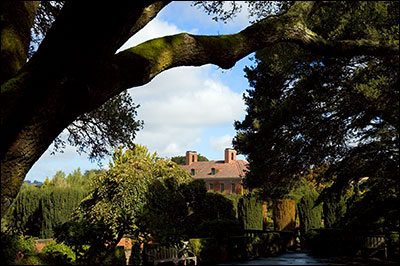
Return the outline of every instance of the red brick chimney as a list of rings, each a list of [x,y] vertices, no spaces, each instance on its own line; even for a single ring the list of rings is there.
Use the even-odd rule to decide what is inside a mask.
[[[226,148],[225,151],[225,163],[229,163],[233,161],[236,161],[236,152],[235,150],[230,148]]]
[[[197,162],[197,152],[195,151],[187,151],[186,154],[186,165],[189,165],[194,162]]]

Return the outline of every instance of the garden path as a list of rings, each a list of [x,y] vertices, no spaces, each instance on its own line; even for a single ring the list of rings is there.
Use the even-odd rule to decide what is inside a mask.
[[[316,257],[312,256],[305,252],[289,252],[275,257],[259,258],[252,260],[245,261],[239,262],[235,262],[224,264],[219,265],[344,265],[332,259]]]

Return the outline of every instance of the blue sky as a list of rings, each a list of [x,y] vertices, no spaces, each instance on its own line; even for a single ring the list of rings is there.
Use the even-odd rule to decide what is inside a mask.
[[[243,71],[244,66],[254,64],[248,59],[251,55],[235,63],[234,67],[228,70],[224,70],[214,65],[207,65],[199,67],[181,67],[168,70],[160,74],[149,83],[143,86],[129,89],[135,103],[142,105],[138,110],[138,119],[144,120],[144,129],[137,133],[136,142],[148,146],[151,152],[156,152],[163,157],[169,157],[183,155],[188,150],[194,150],[212,160],[223,159],[224,148],[231,147],[231,142],[236,133],[233,126],[234,120],[243,120],[245,113],[245,107],[242,95],[248,87],[248,83]],[[156,18],[119,49],[121,50],[131,47],[152,38],[184,32],[205,35],[214,35],[236,33],[249,25],[245,7],[237,17],[228,23],[216,22],[202,10],[191,6],[191,2],[172,2],[160,12]],[[50,155],[51,145],[28,173],[26,179],[42,181],[47,177],[52,177],[59,169],[68,174],[79,167],[83,171],[100,167],[95,163],[91,163],[87,158],[86,154],[79,155],[74,147],[67,146],[64,152]],[[108,163],[109,157],[103,160],[105,167]],[[245,159],[242,155],[237,159]]]

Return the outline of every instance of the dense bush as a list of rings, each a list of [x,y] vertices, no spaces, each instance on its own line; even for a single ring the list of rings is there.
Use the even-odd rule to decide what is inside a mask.
[[[239,261],[244,260],[248,258],[247,249],[246,250],[247,244],[247,237],[243,236],[233,236],[228,239],[227,252],[228,250],[228,259],[231,261]]]
[[[36,254],[29,254],[25,256],[21,261],[16,264],[18,265],[45,265],[48,263],[44,261]]]
[[[223,252],[227,250],[226,249],[223,245],[222,247],[215,238],[198,238],[194,239],[190,239],[189,241],[191,248],[191,249],[198,258],[200,263],[208,264],[221,262],[223,254]]]
[[[300,230],[301,234],[308,232],[312,228],[316,229],[321,227],[322,215],[322,204],[316,206],[316,201],[319,193],[315,192],[304,195],[300,201],[297,205],[297,209],[299,217],[300,225]]]
[[[124,247],[120,246],[117,246],[109,256],[108,255],[102,263],[104,265],[125,265],[126,263],[126,258],[124,250]]]
[[[39,238],[50,238],[54,237],[54,229],[59,225],[64,223],[70,218],[73,211],[79,204],[84,197],[88,194],[88,192],[79,188],[59,188],[55,187],[41,191],[41,196],[37,218],[40,220],[40,227]]]
[[[34,254],[34,240],[32,237],[14,234],[10,234],[6,232],[1,232],[1,257],[5,265],[21,264],[24,257],[29,256]]]
[[[263,230],[263,209],[262,202],[254,196],[248,195],[250,196],[244,196],[239,199],[237,208],[238,212],[238,217],[244,229]]]
[[[279,233],[263,233],[256,236],[248,239],[248,247],[247,249],[249,253],[248,255],[249,257],[270,256],[276,255],[281,252],[282,248],[282,241],[281,237]]]
[[[224,219],[217,219],[211,220],[199,221],[198,230],[198,235],[202,237],[212,237],[220,241],[225,240],[231,236],[238,236],[243,234],[242,228],[237,220],[222,218]]]
[[[273,213],[274,215],[274,226],[275,230],[281,231],[290,230],[294,230],[295,228],[295,201],[292,199],[280,199],[274,201]]]
[[[44,247],[40,253],[40,258],[44,261],[52,265],[64,265],[71,264],[75,263],[76,256],[72,249],[64,244],[56,243],[55,241],[51,241]]]
[[[54,228],[66,222],[70,217],[73,211],[88,193],[87,189],[76,186],[69,182],[60,171],[55,176],[52,181],[47,181],[43,187],[39,188],[34,185],[25,185],[21,190],[9,209],[5,216],[10,226],[21,233],[41,238],[50,238],[54,237]],[[69,181],[72,182],[72,176]]]

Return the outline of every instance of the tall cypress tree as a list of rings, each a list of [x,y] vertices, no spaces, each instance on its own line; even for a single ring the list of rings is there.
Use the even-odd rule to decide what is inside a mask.
[[[65,222],[69,219],[74,209],[78,206],[80,202],[88,193],[86,190],[74,187],[57,187],[51,186],[44,189],[40,189],[35,186],[28,186],[21,190],[6,216],[10,224],[19,231],[32,236],[43,238],[52,238],[54,235],[54,229]]]

